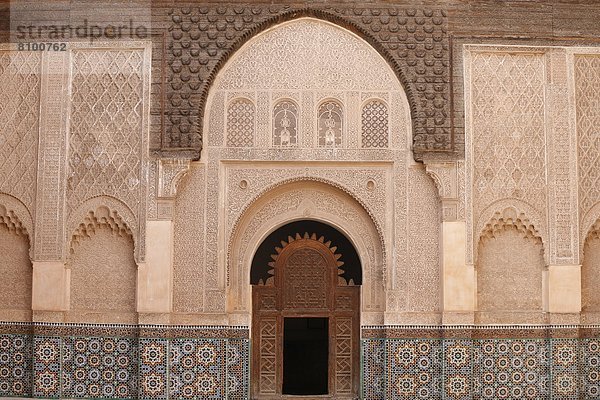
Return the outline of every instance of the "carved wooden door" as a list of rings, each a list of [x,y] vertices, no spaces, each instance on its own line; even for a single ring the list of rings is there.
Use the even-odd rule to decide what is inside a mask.
[[[252,399],[277,399],[283,397],[283,326],[285,318],[296,317],[313,317],[328,318],[329,339],[328,368],[328,396],[335,399],[356,398],[359,394],[359,287],[339,276],[344,272],[339,267],[344,264],[340,259],[343,255],[336,253],[337,248],[323,238],[305,233],[302,237],[299,233],[282,242],[282,247],[273,248],[270,277],[259,285],[253,286],[253,306]]]

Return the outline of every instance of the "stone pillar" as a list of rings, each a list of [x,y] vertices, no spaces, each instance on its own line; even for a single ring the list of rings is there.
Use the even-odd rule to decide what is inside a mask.
[[[446,161],[432,160],[425,159],[426,169],[435,182],[439,194],[442,210],[441,235],[441,252],[443,307],[442,324],[468,324],[473,323],[475,306],[476,290],[476,280],[474,266],[466,264],[466,225],[464,213],[464,193],[460,193],[460,180],[465,178],[461,170],[464,169],[464,163],[450,160]]]
[[[177,185],[180,180],[189,170],[190,160],[160,160],[156,163],[151,163],[151,167],[158,170],[150,172],[150,179],[157,179],[158,182],[150,182],[149,191],[156,190],[156,193],[148,193],[152,203],[153,198],[156,203],[150,205],[154,212],[149,212],[149,219],[146,223],[146,253],[145,262],[138,265],[138,289],[137,306],[139,314],[140,323],[146,323],[161,324],[168,323],[169,314],[172,310],[173,296],[173,267],[174,237],[173,214]]]

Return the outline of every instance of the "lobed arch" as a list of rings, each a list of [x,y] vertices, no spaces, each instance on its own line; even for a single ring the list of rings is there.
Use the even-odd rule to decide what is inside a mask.
[[[579,252],[579,259],[583,260],[584,255],[583,252],[586,241],[589,239],[590,235],[592,235],[596,232],[600,232],[600,202],[597,203],[585,213],[581,219],[580,229]]]
[[[347,238],[357,251],[362,267],[362,308],[363,312],[382,313],[385,305],[384,286],[384,258],[383,243],[374,222],[362,205],[347,193],[336,187],[316,180],[303,179],[285,182],[265,191],[245,208],[236,224],[236,228],[232,231],[228,261],[227,309],[229,313],[241,313],[249,315],[251,308],[251,291],[250,278],[252,261],[260,245],[272,233],[283,226],[292,222],[306,220],[321,222],[337,230]]]
[[[30,241],[30,245],[32,246],[31,240],[33,233],[33,219],[27,207],[17,198],[5,193],[0,193],[0,221],[7,225],[8,229],[26,235]]]
[[[69,236],[65,242],[66,252],[68,259],[72,253],[74,248],[81,238],[86,236],[90,236],[96,226],[104,224],[109,226],[114,232],[120,235],[130,235],[133,239],[136,257],[136,262],[139,262],[137,256],[139,249],[139,239],[135,215],[127,205],[114,197],[104,195],[88,199],[70,214],[67,223],[67,233]]]
[[[474,260],[477,261],[478,244],[484,237],[489,236],[493,237],[494,233],[504,226],[510,225],[514,226],[525,235],[540,241],[544,250],[544,261],[548,266],[547,237],[545,227],[537,211],[530,205],[522,201],[515,199],[504,199],[493,203],[482,211],[475,227],[476,240],[474,248]]]

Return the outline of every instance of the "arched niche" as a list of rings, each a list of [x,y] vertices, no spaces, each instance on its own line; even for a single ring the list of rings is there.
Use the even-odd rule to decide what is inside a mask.
[[[82,216],[76,228],[71,231],[66,267],[70,272],[70,304],[66,319],[71,322],[104,323],[137,323],[137,265],[134,255],[135,251],[134,234],[126,220],[119,211],[105,203],[99,203],[97,198],[94,203],[87,203],[86,207],[87,213]]]
[[[352,399],[358,397],[359,379],[359,300],[362,277],[360,261],[357,251],[345,235],[330,225],[312,220],[300,220],[283,225],[269,234],[260,245],[253,257],[250,278],[252,285],[252,336],[254,353],[252,359],[252,398],[276,398],[287,395],[327,395],[342,399]]]
[[[526,216],[513,207],[508,207],[503,210],[495,213],[493,218],[486,224],[479,238],[476,265],[477,289],[477,304],[476,323],[500,323],[505,324],[522,323],[536,324],[544,323],[543,306],[543,273],[546,267],[544,259],[544,246],[539,232]]]
[[[589,324],[596,324],[600,323],[600,293],[598,289],[600,286],[600,218],[590,228],[583,244],[583,254],[581,275],[582,291],[582,322]]]
[[[32,223],[26,208],[18,199],[8,195],[0,194],[0,255],[0,276],[0,320],[11,321],[30,321],[32,314],[32,263],[30,258]]]

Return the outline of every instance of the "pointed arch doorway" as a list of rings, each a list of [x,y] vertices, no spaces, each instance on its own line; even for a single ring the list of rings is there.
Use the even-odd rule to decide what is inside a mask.
[[[346,399],[357,398],[359,389],[359,332],[360,288],[362,277],[360,261],[354,246],[341,232],[329,225],[315,221],[296,221],[283,226],[272,233],[262,242],[254,256],[251,270],[252,296],[252,399],[278,399],[292,396]]]

